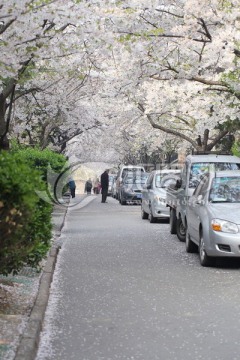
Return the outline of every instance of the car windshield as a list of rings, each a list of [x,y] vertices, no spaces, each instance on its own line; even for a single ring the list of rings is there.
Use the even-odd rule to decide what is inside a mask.
[[[210,190],[209,197],[210,202],[214,203],[221,202],[240,202],[240,177],[218,177],[213,179]]]
[[[127,169],[123,169],[122,176],[123,179],[126,175],[127,177],[127,174],[132,173],[138,173],[140,175],[143,171],[144,173],[144,170],[140,168],[125,168]]]
[[[115,177],[116,176],[109,175],[109,182],[113,182],[113,181]]]
[[[199,183],[203,175],[211,171],[212,170],[213,171],[240,170],[240,164],[234,163],[230,163],[224,162],[226,163],[196,163],[192,164],[191,169],[189,181],[189,188],[196,188],[196,187]]]
[[[166,188],[170,186],[171,185],[176,183],[176,179],[171,174],[171,178],[169,174],[157,174],[155,178],[155,186],[159,188]]]
[[[144,177],[126,177],[124,180],[124,184],[143,184],[141,185],[145,184],[146,180],[146,176],[142,176]]]

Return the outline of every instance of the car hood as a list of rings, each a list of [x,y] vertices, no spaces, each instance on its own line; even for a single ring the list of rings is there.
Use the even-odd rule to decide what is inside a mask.
[[[236,224],[240,224],[240,203],[212,203],[210,204],[209,205],[209,209],[211,213],[213,218],[217,218],[225,220],[236,223]]]
[[[155,188],[154,190],[154,194],[161,197],[162,198],[166,198],[166,188]]]

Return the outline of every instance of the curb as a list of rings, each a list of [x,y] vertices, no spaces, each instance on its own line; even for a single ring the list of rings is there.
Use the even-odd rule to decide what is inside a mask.
[[[51,284],[52,280],[58,253],[62,246],[57,245],[53,245],[49,252],[39,283],[39,287],[35,302],[34,304],[25,329],[21,337],[20,342],[15,355],[14,360],[34,360],[36,356],[38,348],[40,338],[40,334],[42,330],[43,322],[48,302]],[[65,220],[67,212],[66,208],[61,225],[57,234],[55,234],[58,238],[61,234],[61,231],[64,225]]]
[[[39,341],[40,334],[48,301],[50,289],[57,257],[60,247],[54,247],[51,249],[40,280],[39,289],[36,299],[35,303],[32,310],[25,330],[23,334],[18,348],[14,360],[34,360],[36,355]]]

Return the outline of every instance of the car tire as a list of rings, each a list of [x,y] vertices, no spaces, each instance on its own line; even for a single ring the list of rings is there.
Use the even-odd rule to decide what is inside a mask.
[[[141,206],[141,218],[145,220],[148,219],[148,213],[145,212]]]
[[[184,226],[182,221],[181,216],[178,219],[177,217],[176,230],[177,235],[178,239],[182,242],[185,242],[186,238],[186,230]]]
[[[171,234],[175,234],[177,233],[176,230],[176,224],[177,220],[176,213],[175,209],[172,209],[171,207],[170,212],[170,220],[169,218],[170,232]]]
[[[156,223],[157,218],[152,215],[152,212],[150,208],[149,218],[149,222],[152,223]]]
[[[199,257],[201,266],[206,267],[212,266],[214,263],[214,258],[208,256],[205,249],[204,241],[203,237],[203,233],[201,231],[200,235],[199,250]]]
[[[186,252],[189,253],[196,253],[198,249],[197,245],[191,240],[188,230],[188,227],[186,227]]]
[[[125,200],[121,197],[120,201],[119,199],[121,205],[126,205],[126,200]]]

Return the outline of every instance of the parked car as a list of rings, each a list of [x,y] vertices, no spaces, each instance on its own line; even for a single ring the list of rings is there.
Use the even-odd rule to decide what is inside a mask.
[[[132,173],[128,172],[123,179],[122,184],[120,187],[119,192],[119,201],[121,205],[125,205],[130,202],[132,203],[136,203],[140,204],[142,200],[142,190],[145,183],[149,174],[145,172],[139,174],[139,173],[132,172]]]
[[[120,200],[119,197],[120,188],[122,185],[123,178],[124,178],[127,173],[132,172],[130,173],[134,172],[139,175],[145,172],[145,168],[143,166],[131,165],[122,165],[119,170],[117,174],[116,185],[116,199]]]
[[[170,219],[169,226],[171,234],[177,234],[178,239],[184,242],[186,238],[186,234],[185,223],[187,200],[192,195],[202,176],[211,170],[215,171],[232,170],[230,171],[240,170],[240,158],[235,156],[215,154],[203,154],[199,155],[187,155],[183,168],[181,172],[180,180],[176,183],[176,187],[170,187],[167,189],[166,202],[170,209]]]
[[[170,212],[169,207],[166,207],[166,191],[167,187],[171,185],[176,183],[176,175],[180,174],[180,170],[164,169],[166,170],[155,170],[151,172],[147,180],[146,184],[143,188],[142,192],[142,196],[141,215],[143,220],[149,218],[150,223],[154,223],[159,218],[170,218]]]
[[[109,179],[108,194],[110,196],[112,196],[113,186],[114,180],[116,177],[116,175],[114,174],[109,174]]]
[[[193,252],[199,249],[199,255],[201,266],[209,266],[214,263],[215,257],[240,257],[240,171],[231,171],[210,172],[204,176],[196,188],[193,194],[189,199],[186,211],[186,252]]]
[[[112,193],[111,194],[113,198],[116,198],[116,178],[117,180],[116,176],[113,180],[112,187]]]

